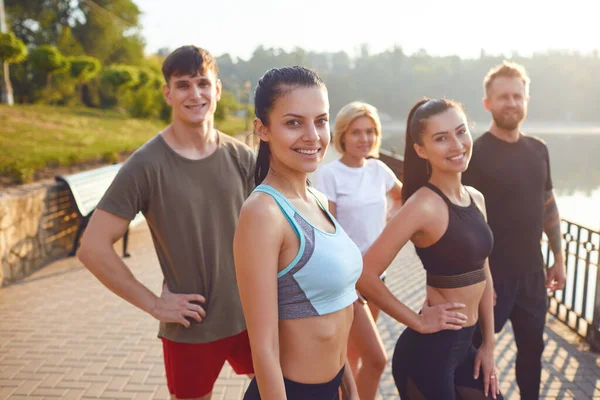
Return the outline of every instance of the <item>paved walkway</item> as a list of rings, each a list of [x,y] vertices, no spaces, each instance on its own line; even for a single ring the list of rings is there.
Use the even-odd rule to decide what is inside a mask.
[[[0,399],[72,399],[89,398],[112,399],[168,399],[164,375],[160,342],[156,338],[157,324],[153,319],[109,292],[73,257],[53,263],[19,283],[0,289]],[[600,358],[594,354],[560,323],[549,319],[547,333],[548,344],[544,356],[543,390],[544,398],[600,398]],[[412,308],[419,309],[424,297],[424,276],[413,250],[407,247],[400,253],[387,278],[389,287]],[[132,257],[126,260],[136,277],[157,293],[160,289],[161,276],[147,227],[141,226],[131,231],[130,242]],[[519,398],[514,376],[515,349],[511,332],[507,329],[498,336],[498,361],[503,392],[509,400]],[[241,399],[248,378],[235,376],[227,365],[216,385],[213,399]],[[390,358],[395,342],[403,327],[383,314],[378,324]],[[381,383],[380,391],[382,399],[398,399],[388,367]]]

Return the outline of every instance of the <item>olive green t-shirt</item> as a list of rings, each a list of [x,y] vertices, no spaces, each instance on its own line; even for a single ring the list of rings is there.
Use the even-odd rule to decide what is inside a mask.
[[[193,320],[189,329],[175,323],[160,323],[159,336],[176,342],[191,343],[205,343],[235,335],[246,329],[235,273],[233,254],[233,237],[242,204],[254,188],[255,155],[249,147],[237,140],[219,132],[217,149],[213,154],[201,160],[190,160],[176,153],[159,134],[140,147],[123,165],[97,207],[131,221],[140,210],[144,215],[148,224],[165,281],[171,292],[181,294],[200,294],[206,298],[206,303],[202,304],[207,316],[199,323]]]

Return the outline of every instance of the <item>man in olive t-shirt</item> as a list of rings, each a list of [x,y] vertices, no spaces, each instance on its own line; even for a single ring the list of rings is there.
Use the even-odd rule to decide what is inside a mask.
[[[221,92],[215,60],[206,50],[191,46],[183,46],[169,55],[163,65],[165,99],[172,108],[172,124],[141,147],[125,162],[112,184],[98,205],[83,237],[78,257],[101,282],[115,293],[160,321],[159,336],[163,343],[167,383],[171,395],[178,399],[189,398],[209,399],[215,382],[225,361],[229,362],[238,374],[252,374],[253,370],[250,348],[236,280],[233,256],[233,237],[242,204],[254,187],[255,155],[248,146],[214,129],[214,114]],[[137,280],[113,249],[113,243],[123,236],[130,222],[141,211],[148,223],[164,279],[163,293],[159,298]]]

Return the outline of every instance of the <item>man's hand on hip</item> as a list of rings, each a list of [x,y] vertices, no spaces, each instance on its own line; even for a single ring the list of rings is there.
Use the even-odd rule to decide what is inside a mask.
[[[155,305],[150,312],[152,316],[162,322],[175,323],[179,323],[188,328],[191,324],[185,317],[189,317],[199,322],[206,317],[206,312],[202,307],[192,302],[205,303],[205,298],[197,294],[175,294],[170,291],[165,283],[163,286],[163,291],[160,297],[156,301]]]

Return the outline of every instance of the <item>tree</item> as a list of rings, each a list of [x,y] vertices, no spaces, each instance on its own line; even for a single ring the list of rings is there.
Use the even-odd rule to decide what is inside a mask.
[[[70,26],[66,26],[61,29],[61,32],[57,40],[56,46],[60,51],[60,52],[66,56],[75,56],[80,55],[84,53],[83,47],[72,34],[72,30]]]
[[[125,96],[121,97],[120,101],[123,105],[133,117],[140,118],[159,117],[162,107],[163,94],[161,90],[162,84],[162,76],[158,72],[146,67],[142,67],[138,69],[139,71],[139,83],[127,92]]]
[[[38,46],[46,44],[56,45],[66,55],[88,54],[98,58],[105,66],[113,63],[132,64],[139,64],[143,58],[144,41],[140,34],[141,30],[140,21],[141,12],[133,0],[5,0],[12,31],[29,46]],[[79,52],[76,47],[80,47],[84,50]]]
[[[79,99],[83,101],[82,96],[83,85],[98,75],[101,69],[101,63],[97,58],[89,56],[76,56],[74,57],[69,57],[70,65],[70,76],[77,82],[79,95]]]
[[[105,65],[117,64],[140,65],[144,57],[144,41],[141,35],[140,18],[141,12],[137,5],[131,0],[96,0],[92,1],[78,1],[80,11],[85,17],[85,23],[73,26],[73,34],[83,46],[85,53],[97,57]]]
[[[227,91],[222,91],[221,98],[218,103],[217,108],[214,114],[215,121],[224,121],[228,117],[235,113],[242,106],[238,103],[234,94]]]
[[[345,73],[350,70],[352,66],[351,64],[351,60],[347,53],[340,51],[342,52],[337,52],[332,55],[332,70],[338,73]]]
[[[119,64],[140,65],[144,64],[144,40],[141,35],[140,17],[141,13],[134,0],[2,0],[6,3],[7,18],[11,31],[31,49],[43,45],[56,46],[64,56],[90,55],[98,58],[103,65]],[[38,94],[42,91],[47,81],[32,73],[32,66],[25,62],[13,72],[12,83],[16,96],[23,101],[34,101]],[[89,105],[98,104],[101,98],[99,80],[93,79],[79,88],[83,91],[84,102]],[[57,95],[59,87],[70,87],[71,95],[75,95],[75,84],[68,74],[55,76],[52,81],[53,95]]]
[[[4,83],[1,96],[2,102],[12,106],[14,102],[12,86],[10,81],[9,68],[9,64],[19,63],[25,60],[27,56],[27,49],[24,43],[12,33],[0,33],[0,58],[3,62],[3,69]]]
[[[102,100],[102,106],[107,107],[112,107],[123,102],[127,103],[129,99],[125,99],[131,94],[132,89],[140,84],[140,72],[138,68],[127,65],[111,65],[103,70],[100,79],[100,93]]]
[[[103,71],[101,79],[103,84],[106,84],[115,88],[116,89],[136,86],[140,81],[140,74],[137,68],[127,65],[111,65]]]
[[[7,12],[12,31],[29,46],[33,46],[45,44],[57,44],[58,39],[61,34],[63,27],[84,23],[85,19],[80,9],[80,2],[69,0],[5,0]]]
[[[32,50],[29,59],[34,68],[46,74],[46,97],[48,101],[51,92],[52,80],[52,75],[69,70],[70,64],[68,59],[64,57],[60,51],[56,47],[48,45],[43,45]]]

